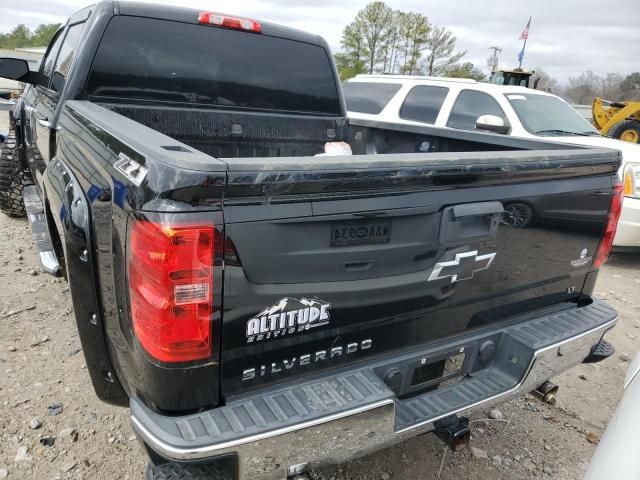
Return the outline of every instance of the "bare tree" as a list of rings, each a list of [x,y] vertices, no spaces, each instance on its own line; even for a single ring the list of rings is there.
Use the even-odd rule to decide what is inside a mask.
[[[640,72],[635,72],[630,74],[625,77],[621,84],[622,100],[640,100]]]
[[[536,68],[533,77],[537,83],[536,88],[543,91],[550,92],[557,92],[560,87],[558,81],[545,71],[540,68]]]
[[[427,58],[426,69],[427,75],[443,75],[449,67],[457,63],[466,53],[466,51],[461,51],[455,52],[456,37],[449,31],[442,27],[434,26],[428,38],[427,46],[430,52]]]

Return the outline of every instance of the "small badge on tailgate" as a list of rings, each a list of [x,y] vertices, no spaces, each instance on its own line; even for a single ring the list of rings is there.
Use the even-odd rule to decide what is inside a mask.
[[[304,298],[298,299],[286,297],[262,311],[248,321],[246,325],[246,333],[247,343],[251,343],[293,334],[329,324],[331,304],[316,298],[310,299]]]

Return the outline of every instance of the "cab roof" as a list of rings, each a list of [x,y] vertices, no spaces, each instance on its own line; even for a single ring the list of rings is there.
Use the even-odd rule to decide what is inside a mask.
[[[215,2],[211,3],[211,8],[201,9],[128,1],[108,0],[96,4],[95,7],[111,6],[114,15],[123,15],[145,17],[178,22],[198,24],[198,13],[203,12],[210,12],[225,13],[231,16],[237,16],[230,12],[221,12],[215,6]],[[329,50],[328,44],[321,36],[284,26],[255,19],[261,24],[262,30],[261,34],[317,45]],[[239,16],[253,18],[245,15],[237,15]],[[80,13],[88,9],[84,8]]]

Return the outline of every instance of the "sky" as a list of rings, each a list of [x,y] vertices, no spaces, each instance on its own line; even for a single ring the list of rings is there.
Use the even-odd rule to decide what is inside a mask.
[[[562,83],[566,83],[568,78],[589,70],[601,75],[611,72],[626,74],[640,70],[640,60],[637,47],[640,43],[640,0],[448,0],[386,0],[387,5],[395,9],[418,12],[428,16],[432,23],[452,30],[457,37],[459,49],[468,50],[463,61],[470,61],[485,71],[492,44],[501,47],[500,67],[515,67],[522,42],[517,39],[531,15],[533,19],[523,67],[527,69],[541,68]],[[368,2],[364,0],[186,0],[182,1],[154,0],[153,3],[180,4],[195,8],[236,14],[282,24],[321,35],[327,40],[334,51],[339,51],[342,30]],[[0,33],[9,32],[16,24],[23,23],[33,28],[42,23],[62,22],[69,14],[93,2],[86,0],[0,0]]]

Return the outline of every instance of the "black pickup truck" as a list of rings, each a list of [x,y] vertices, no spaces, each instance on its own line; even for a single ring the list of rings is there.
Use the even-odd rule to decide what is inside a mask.
[[[456,449],[468,441],[467,413],[535,390],[553,376],[582,362],[601,360],[613,351],[602,335],[617,322],[616,311],[591,296],[599,269],[609,254],[621,206],[621,188],[617,176],[620,153],[481,133],[349,121],[328,45],[319,37],[280,26],[216,13],[124,2],[103,2],[74,14],[53,38],[38,72],[30,72],[22,60],[0,59],[0,75],[30,83],[11,115],[14,129],[0,161],[0,206],[8,214],[28,214],[44,270],[67,277],[87,367],[97,394],[103,401],[130,408],[133,428],[152,458],[147,478],[239,478],[285,478],[316,464],[344,461],[431,430]],[[564,221],[514,228],[500,221],[505,206],[514,201],[564,213]]]

